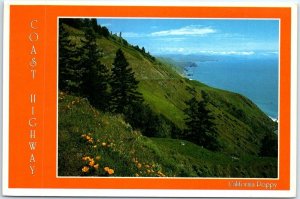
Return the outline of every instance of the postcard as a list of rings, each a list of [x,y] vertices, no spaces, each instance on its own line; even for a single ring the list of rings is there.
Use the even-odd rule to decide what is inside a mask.
[[[16,1],[4,2],[4,56],[3,171],[3,195],[18,196],[68,196],[177,197],[293,197],[296,193],[296,141],[297,101],[296,6],[292,4],[222,3],[218,6],[208,3],[143,1],[139,5],[129,0],[116,2],[60,1]]]

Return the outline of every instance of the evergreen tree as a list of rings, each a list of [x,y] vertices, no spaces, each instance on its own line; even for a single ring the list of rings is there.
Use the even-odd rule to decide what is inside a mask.
[[[107,93],[108,87],[108,71],[107,67],[100,62],[99,58],[101,57],[101,53],[96,43],[96,35],[93,28],[91,26],[85,30],[85,40],[84,44],[85,54],[86,55],[84,64],[87,69],[87,73],[84,75],[83,80],[84,81],[83,90],[84,95],[87,96],[91,104],[98,108],[105,110],[108,108],[108,91]]]
[[[126,113],[130,106],[134,106],[135,103],[139,103],[143,101],[141,95],[137,90],[139,82],[135,79],[134,74],[125,57],[123,52],[120,48],[116,53],[116,56],[113,63],[111,81],[111,107],[112,111],[120,113]]]
[[[191,90],[192,98],[185,103],[189,107],[184,111],[187,116],[185,121],[187,128],[184,132],[184,139],[187,139],[199,145],[211,150],[219,150],[220,145],[217,139],[217,134],[214,128],[214,123],[212,122],[214,118],[211,113],[211,112],[208,108],[208,102],[209,96],[203,91],[201,92],[202,96],[202,100],[197,100],[196,94],[196,90]]]
[[[70,38],[69,32],[65,31],[64,26],[62,21],[60,21],[59,28],[59,89],[75,94],[79,94],[82,89],[83,80],[82,79],[86,71],[86,68],[82,66],[84,61],[83,57],[84,53],[84,49],[80,45],[76,45]]]
[[[83,19],[75,18],[60,18],[59,21],[59,23],[63,23],[78,29],[82,28],[84,25]]]
[[[95,32],[96,34],[98,30],[99,30],[100,26],[98,26],[97,21],[95,18],[91,18],[93,19],[90,19],[90,23],[91,29],[92,27]]]
[[[261,156],[277,157],[278,155],[278,136],[274,133],[267,133],[263,138],[261,142],[261,146],[259,154]]]
[[[111,35],[113,34],[111,33],[110,33],[107,27],[103,26],[102,28],[101,26],[101,35],[107,38]]]

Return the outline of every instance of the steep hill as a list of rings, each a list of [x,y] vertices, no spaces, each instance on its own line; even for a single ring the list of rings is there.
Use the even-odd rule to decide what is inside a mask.
[[[200,93],[201,89],[210,95],[210,109],[216,119],[214,122],[219,135],[219,139],[222,144],[224,153],[236,155],[247,154],[252,154],[257,155],[259,151],[262,139],[266,133],[271,133],[276,129],[276,124],[266,115],[252,102],[242,95],[210,87],[197,81],[193,81],[183,77],[178,73],[169,65],[149,57],[147,53],[142,52],[135,47],[130,45],[123,39],[113,34],[108,37],[98,36],[97,42],[98,46],[102,53],[101,61],[109,67],[111,67],[117,49],[121,48],[124,53],[127,60],[134,71],[139,84],[139,90],[142,94],[145,100],[155,112],[163,115],[171,121],[180,129],[184,129],[185,125],[184,121],[185,117],[183,110],[187,107],[184,102],[192,97],[186,88],[194,88]],[[83,31],[64,25],[65,29],[69,32],[74,42],[80,45],[80,41],[84,35]]]
[[[242,157],[231,156],[218,152],[212,152],[190,142],[184,140],[163,138],[149,138],[144,136],[138,131],[132,129],[131,125],[125,122],[123,116],[119,115],[101,112],[90,105],[87,99],[70,95],[60,92],[59,95],[59,124],[58,141],[58,176],[99,176],[146,177],[255,177],[260,178],[264,177],[275,178],[277,175],[277,158],[259,157],[251,155],[246,155]]]

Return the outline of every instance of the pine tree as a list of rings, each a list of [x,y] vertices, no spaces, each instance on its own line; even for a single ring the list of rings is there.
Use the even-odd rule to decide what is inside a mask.
[[[85,55],[86,55],[84,64],[87,69],[87,71],[83,78],[84,83],[83,87],[84,91],[83,92],[85,96],[87,96],[91,104],[100,109],[105,110],[109,107],[108,104],[108,94],[107,89],[108,91],[108,70],[105,65],[101,64],[100,60],[101,54],[98,47],[96,43],[96,35],[92,27],[90,27],[85,30],[85,39],[84,43]]]
[[[68,32],[64,28],[62,21],[60,21],[59,28],[59,89],[75,94],[79,94],[81,91],[83,82],[82,78],[86,71],[86,69],[83,65],[84,59],[83,60],[84,50],[82,46],[78,45],[71,40]]]
[[[120,48],[116,53],[116,56],[113,63],[111,81],[111,107],[112,111],[120,113],[126,113],[126,112],[130,106],[134,106],[135,103],[140,103],[143,101],[141,95],[137,90],[139,82],[135,79],[134,74],[125,57],[123,52]]]
[[[185,103],[189,107],[185,111],[186,116],[185,123],[187,128],[184,132],[184,138],[189,140],[199,145],[211,150],[219,150],[220,145],[217,139],[217,134],[214,128],[214,124],[213,122],[214,118],[211,113],[211,112],[208,108],[208,102],[209,96],[203,91],[201,92],[202,96],[202,100],[197,100],[196,94],[196,90],[191,90],[192,98]]]
[[[278,155],[278,136],[274,133],[267,133],[263,138],[261,141],[261,146],[259,154],[261,156],[277,157]]]

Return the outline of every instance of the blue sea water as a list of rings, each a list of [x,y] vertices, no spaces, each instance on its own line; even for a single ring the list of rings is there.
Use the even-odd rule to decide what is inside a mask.
[[[278,118],[278,61],[277,57],[265,57],[255,58],[235,57],[230,57],[222,56],[212,61],[205,61],[197,62],[197,67],[187,67],[189,78],[198,80],[210,86],[242,94],[252,100],[263,111],[270,117],[276,119]]]

